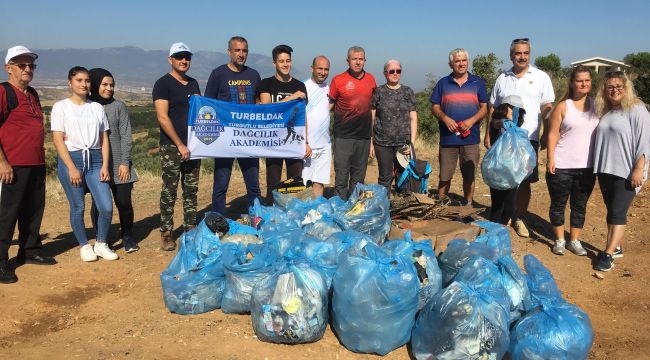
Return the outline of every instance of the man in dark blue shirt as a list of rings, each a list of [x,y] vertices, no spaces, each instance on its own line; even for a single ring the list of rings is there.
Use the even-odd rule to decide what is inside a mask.
[[[256,104],[258,87],[261,80],[258,71],[245,66],[248,54],[248,44],[246,39],[240,36],[235,36],[229,40],[227,52],[230,58],[229,62],[214,69],[209,77],[204,96],[219,100],[243,104]],[[211,210],[226,215],[226,196],[230,180],[234,158],[220,157],[214,159],[214,177]],[[261,195],[259,183],[259,158],[237,158],[238,163],[244,177],[249,205],[252,205],[255,198],[261,199]]]

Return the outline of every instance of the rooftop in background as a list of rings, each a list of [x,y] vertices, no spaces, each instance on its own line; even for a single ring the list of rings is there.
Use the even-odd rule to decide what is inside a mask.
[[[620,71],[630,67],[630,66],[621,61],[612,60],[602,57],[595,57],[587,59],[576,61],[570,64],[574,67],[580,65],[593,69],[596,73],[601,74],[606,72],[612,70]]]

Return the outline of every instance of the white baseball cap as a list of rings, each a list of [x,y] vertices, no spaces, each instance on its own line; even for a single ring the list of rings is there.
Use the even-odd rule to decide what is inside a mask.
[[[192,53],[187,45],[181,42],[179,42],[172,44],[172,45],[169,52],[169,56],[173,56],[174,54],[181,53],[188,53],[191,55]]]
[[[7,50],[7,54],[5,58],[5,64],[7,64],[14,58],[21,55],[26,55],[32,57],[34,60],[38,58],[38,55],[32,52],[27,48],[24,46],[19,45],[10,48]]]

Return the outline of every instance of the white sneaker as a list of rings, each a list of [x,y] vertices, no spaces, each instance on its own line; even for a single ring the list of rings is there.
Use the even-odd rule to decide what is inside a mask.
[[[86,244],[80,248],[80,256],[83,262],[92,262],[97,260],[97,257],[94,251],[92,246],[90,244]]]
[[[109,248],[107,243],[103,242],[95,242],[94,249],[94,253],[98,256],[106,260],[115,260],[119,258],[119,256],[113,251]]]
[[[527,238],[530,236],[529,232],[525,224],[522,219],[516,219],[512,225],[512,226],[515,231],[519,236]]]
[[[564,239],[559,239],[555,241],[555,244],[552,249],[552,252],[557,255],[564,255],[565,250],[565,246],[566,242]]]
[[[586,250],[582,247],[581,243],[577,238],[576,240],[572,240],[569,244],[567,244],[566,248],[578,256],[583,256],[587,255],[587,254]]]

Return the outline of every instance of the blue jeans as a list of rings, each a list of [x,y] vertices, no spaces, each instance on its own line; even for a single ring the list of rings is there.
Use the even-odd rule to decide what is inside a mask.
[[[213,186],[212,199],[212,205],[211,210],[226,216],[226,196],[231,175],[234,158],[214,158],[214,165]],[[256,198],[261,199],[261,193],[259,183],[259,158],[238,158],[238,163],[242,172],[247,191],[248,205],[252,206]]]
[[[86,232],[84,220],[85,200],[85,186],[89,189],[96,205],[99,215],[98,214],[96,241],[101,242],[106,242],[110,225],[112,220],[112,198],[109,183],[100,181],[100,172],[102,164],[102,157],[101,150],[94,149],[89,151],[89,159],[86,164],[85,169],[82,155],[82,151],[69,151],[70,155],[75,166],[81,173],[82,183],[80,186],[73,186],[71,183],[68,169],[60,157],[58,158],[57,169],[57,175],[62,186],[65,192],[70,205],[70,223],[75,237],[81,246],[88,244],[88,240]]]

